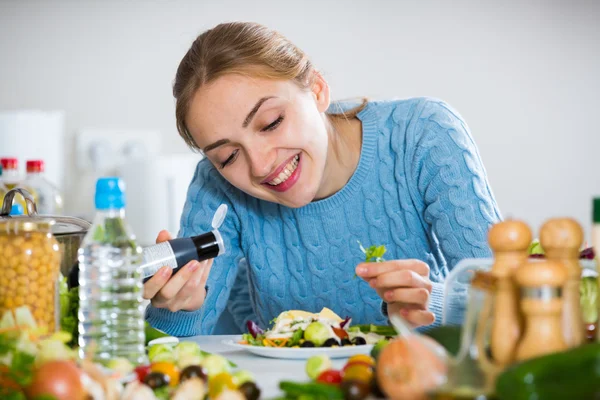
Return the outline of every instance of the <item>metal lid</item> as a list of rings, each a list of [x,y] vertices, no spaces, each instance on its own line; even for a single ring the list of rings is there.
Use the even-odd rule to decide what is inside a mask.
[[[56,236],[60,236],[87,232],[92,225],[88,222],[80,218],[61,216],[54,216],[38,215],[36,205],[34,200],[30,193],[26,190],[21,188],[15,188],[6,193],[0,214],[0,221],[8,220],[46,224],[50,224],[52,234]],[[9,216],[15,193],[18,193],[25,199],[27,216]]]

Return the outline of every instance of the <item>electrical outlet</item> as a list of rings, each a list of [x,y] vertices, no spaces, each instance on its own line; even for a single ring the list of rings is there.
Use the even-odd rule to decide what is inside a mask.
[[[106,129],[83,129],[78,134],[76,140],[76,165],[79,170],[101,172],[114,170],[125,161],[137,158],[142,158],[156,155],[160,153],[160,136],[158,132],[150,131],[112,130]]]

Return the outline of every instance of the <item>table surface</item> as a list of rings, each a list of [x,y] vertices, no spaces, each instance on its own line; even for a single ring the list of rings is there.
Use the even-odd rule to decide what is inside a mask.
[[[239,340],[240,336],[230,335],[216,335],[212,336],[198,336],[182,338],[181,341],[193,341],[198,343],[202,350],[212,353],[218,353],[237,364],[239,369],[249,370],[255,377],[257,384],[261,390],[261,398],[266,399],[272,399],[282,394],[279,388],[279,382],[285,380],[300,382],[308,381],[305,369],[306,360],[297,360],[277,359],[261,357],[242,350],[238,350],[221,343],[225,340]],[[333,368],[342,368],[347,359],[332,359]]]

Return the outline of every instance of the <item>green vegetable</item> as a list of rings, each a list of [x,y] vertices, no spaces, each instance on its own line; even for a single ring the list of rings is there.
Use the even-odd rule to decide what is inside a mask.
[[[370,355],[376,360],[377,360],[382,350],[389,342],[388,340],[379,340],[373,347]]]
[[[383,257],[386,251],[385,245],[375,246],[371,246],[365,249],[362,244],[358,241],[359,246],[361,250],[365,255],[365,262],[382,262],[386,260]],[[354,278],[358,277],[355,273]]]
[[[184,341],[178,343],[174,348],[174,355],[176,359],[178,359],[183,356],[197,356],[202,357],[202,351],[199,346],[196,342],[188,341]]]
[[[146,321],[145,324],[145,343],[147,346],[149,342],[156,339],[169,336],[169,335],[161,331],[154,328]]]
[[[357,332],[359,331],[363,333],[374,333],[383,336],[395,336],[398,334],[393,327],[388,325],[381,325],[365,324],[363,325],[359,324],[349,327],[348,330],[350,332]]]
[[[2,369],[0,373],[0,380],[3,382],[14,382],[20,386],[26,386],[31,383],[35,366],[35,346],[29,340],[27,333],[16,331],[10,331],[0,334],[0,365],[2,365]],[[0,386],[0,398],[5,399],[24,399],[20,392],[8,387]]]
[[[328,356],[324,355],[315,355],[310,357],[307,361],[305,366],[305,370],[307,374],[310,379],[315,380],[323,372],[332,368],[332,361]]]
[[[252,335],[252,334],[247,333],[242,335],[242,339],[247,341],[249,345],[255,346],[259,346],[264,347],[262,340],[265,338],[261,335],[258,335],[255,339]]]
[[[313,322],[309,324],[304,332],[304,339],[312,342],[317,346],[321,346],[330,336],[330,332],[324,324],[320,322]]]
[[[61,277],[59,284],[60,317],[60,324],[63,331],[68,332],[72,335],[72,339],[68,344],[72,347],[78,342],[78,312],[79,304],[78,287],[68,289],[66,278]]]
[[[507,368],[498,378],[496,382],[496,393],[501,400],[525,400],[538,399],[549,400],[580,399],[595,399],[600,397],[600,343],[586,344],[563,352],[550,354],[525,361]]]
[[[175,356],[173,351],[173,347],[169,344],[155,344],[150,347],[148,351],[148,357],[150,362],[166,361],[175,362]]]
[[[297,329],[294,333],[290,339],[286,344],[286,347],[293,347],[299,345],[301,341],[304,336],[304,331],[300,329]]]
[[[107,364],[107,368],[120,373],[124,376],[130,373],[134,370],[134,366],[128,359],[124,358],[117,358],[110,360]]]
[[[424,332],[424,336],[425,335],[435,340],[439,343],[452,355],[457,355],[459,351],[461,342],[462,327],[455,325],[448,325],[436,327]]]
[[[222,356],[217,354],[211,354],[203,359],[200,364],[206,371],[209,378],[224,372],[229,373],[231,369],[230,364],[228,360]]]
[[[545,254],[540,242],[536,238],[530,245],[528,249],[528,254],[531,255],[541,254],[541,255]]]
[[[163,386],[152,390],[153,391],[155,396],[158,400],[167,400],[170,398],[171,392],[171,388],[168,386]]]
[[[233,380],[237,387],[238,387],[247,382],[255,382],[255,378],[254,377],[249,371],[245,370],[237,370],[232,376]]]
[[[592,324],[598,322],[598,279],[595,277],[589,276],[581,278],[580,293],[580,301],[584,324]]]
[[[337,387],[332,385],[317,383],[298,383],[287,381],[282,381],[279,385],[280,389],[285,393],[286,398],[299,400],[303,398],[315,400],[342,400],[344,397],[342,391]]]

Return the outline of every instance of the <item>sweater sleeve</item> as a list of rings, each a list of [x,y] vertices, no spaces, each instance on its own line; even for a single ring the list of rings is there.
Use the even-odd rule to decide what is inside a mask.
[[[207,294],[204,304],[200,309],[193,311],[182,311],[172,312],[167,309],[157,308],[150,305],[146,310],[146,318],[152,326],[174,336],[180,337],[211,334],[221,314],[228,305],[230,294],[237,280],[241,286],[244,281],[243,275],[238,279],[238,269],[243,256],[240,245],[239,222],[235,209],[228,193],[228,185],[206,159],[199,163],[189,188],[181,219],[179,237],[189,237],[211,231],[211,223],[214,214],[219,205],[224,204],[228,205],[228,212],[223,224],[219,229],[224,241],[225,253],[214,259],[207,283]],[[245,311],[238,307],[230,312],[240,312]],[[234,313],[234,319],[240,319]]]
[[[412,152],[407,159],[407,169],[411,171],[412,197],[422,211],[424,221],[432,248],[440,248],[446,263],[447,270],[451,271],[458,262],[465,258],[490,257],[491,253],[487,241],[487,234],[490,226],[502,219],[476,145],[465,122],[450,106],[440,101],[425,99],[417,108],[416,113],[417,117],[410,126],[411,131],[407,136],[407,149]],[[440,274],[432,275],[433,287],[429,308],[436,314],[436,326],[441,323],[444,300],[444,266],[440,265]],[[467,287],[455,288],[458,296],[451,298],[449,322],[460,323],[466,305]]]

